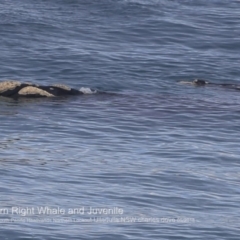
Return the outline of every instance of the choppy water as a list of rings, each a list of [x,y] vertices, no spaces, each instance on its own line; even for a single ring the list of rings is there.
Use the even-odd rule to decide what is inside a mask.
[[[239,12],[240,2],[216,0],[209,1],[173,0],[107,0],[95,1],[79,0],[23,1],[1,0],[0,5],[0,78],[27,81],[44,84],[61,83],[77,88],[90,87],[105,90],[107,94],[88,95],[64,99],[44,99],[29,101],[0,100],[0,201],[1,239],[135,239],[239,239],[240,215],[239,204],[240,166],[239,162],[240,150],[240,91],[214,87],[196,87],[178,84],[179,80],[185,79],[202,78],[212,82],[239,83],[240,17]],[[120,208],[120,213],[88,215],[89,207],[103,209]],[[38,214],[39,207],[49,207],[52,211],[48,214]],[[84,212],[71,214],[70,209],[84,207]],[[64,213],[55,215],[52,209],[60,207]]]

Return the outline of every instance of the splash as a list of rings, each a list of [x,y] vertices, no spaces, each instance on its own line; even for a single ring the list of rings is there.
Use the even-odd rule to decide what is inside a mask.
[[[94,94],[98,92],[95,90],[91,90],[90,88],[84,87],[82,87],[78,90],[84,94]]]

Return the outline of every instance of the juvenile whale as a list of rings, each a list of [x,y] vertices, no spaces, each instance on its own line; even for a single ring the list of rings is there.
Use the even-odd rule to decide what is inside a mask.
[[[232,84],[213,83],[205,81],[206,80],[198,79],[194,79],[194,80],[190,82],[188,81],[180,81],[180,83],[189,84],[197,86],[204,86],[208,85],[213,86],[218,86],[227,88],[231,89],[240,90],[240,85]]]
[[[9,80],[11,81],[6,81],[0,82],[0,96],[15,98],[26,97],[30,98],[47,97],[72,96],[70,95],[81,95],[85,93],[92,93],[94,92],[89,89],[85,90],[87,89],[82,88],[79,90],[72,88],[69,87],[65,85],[59,84],[49,85],[51,86],[39,85],[35,84],[26,82],[27,83],[22,83],[18,81],[13,81]]]

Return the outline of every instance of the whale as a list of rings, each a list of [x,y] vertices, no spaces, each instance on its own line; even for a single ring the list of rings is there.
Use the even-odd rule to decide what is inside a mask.
[[[180,81],[180,83],[184,84],[188,84],[196,86],[216,86],[232,89],[236,90],[240,90],[240,85],[228,83],[212,83],[202,79],[195,79],[192,81]]]
[[[0,83],[0,96],[4,97],[15,98],[42,98],[46,97],[50,98],[51,97],[72,96],[94,93],[97,91],[87,88],[80,88],[79,90],[68,86],[63,84],[43,85],[33,84],[35,83],[25,82],[21,83],[20,81],[10,80],[6,80],[1,82]]]

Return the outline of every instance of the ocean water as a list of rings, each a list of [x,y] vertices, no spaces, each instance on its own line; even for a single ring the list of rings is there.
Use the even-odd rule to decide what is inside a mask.
[[[115,240],[136,239],[239,239],[240,233],[240,161],[240,91],[216,87],[198,87],[180,84],[179,81],[199,78],[216,83],[230,83],[239,84],[240,68],[240,17],[239,13],[240,1],[206,0],[199,1],[185,0],[47,0],[31,1],[0,0],[0,80],[10,79],[45,84],[61,83],[76,88],[86,87],[105,92],[61,99],[37,99],[17,101],[5,98],[0,98],[0,239],[36,239],[40,240],[81,239]]]

